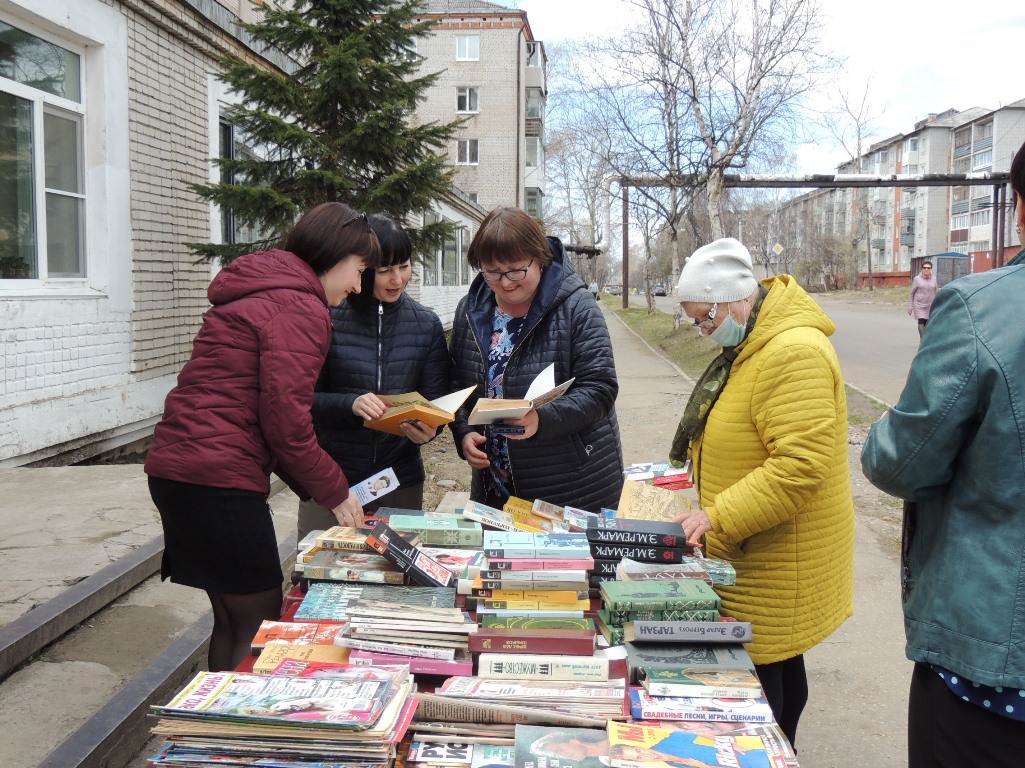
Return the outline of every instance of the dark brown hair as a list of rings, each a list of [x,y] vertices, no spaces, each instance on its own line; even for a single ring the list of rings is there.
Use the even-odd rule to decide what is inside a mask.
[[[1025,144],[1023,144],[1016,153],[1012,161],[1009,172],[1011,185],[1014,191],[1018,197],[1025,197]]]
[[[380,262],[381,250],[376,236],[370,227],[365,216],[361,216],[348,206],[337,202],[329,202],[318,205],[303,215],[283,237],[280,245],[282,249],[293,253],[312,267],[317,275],[324,274],[345,258],[351,255],[362,257],[368,270],[376,269]]]
[[[543,231],[538,222],[521,209],[513,207],[499,207],[491,211],[481,224],[468,249],[467,262],[472,267],[479,270],[484,262],[491,264],[507,264],[520,263],[526,259],[535,258],[545,267],[550,266],[553,258]]]

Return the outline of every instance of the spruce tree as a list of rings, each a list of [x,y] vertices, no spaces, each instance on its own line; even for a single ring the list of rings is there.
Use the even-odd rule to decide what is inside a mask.
[[[192,243],[188,246],[203,259],[231,260],[243,254],[272,246],[301,213],[324,201],[340,201],[360,211],[387,213],[402,222],[420,221],[443,192],[451,188],[451,169],[443,149],[458,123],[418,123],[414,110],[438,74],[420,75],[414,40],[430,33],[430,22],[417,22],[419,0],[296,0],[289,9],[268,8],[259,22],[245,25],[256,41],[281,52],[296,63],[290,74],[231,55],[222,58],[222,78],[242,101],[226,109],[226,117],[258,152],[231,159],[216,159],[222,182],[192,187],[203,198],[231,211],[235,220],[248,229],[260,233],[255,241],[221,245]],[[453,225],[439,222],[421,228],[407,227],[418,254],[437,247]]]

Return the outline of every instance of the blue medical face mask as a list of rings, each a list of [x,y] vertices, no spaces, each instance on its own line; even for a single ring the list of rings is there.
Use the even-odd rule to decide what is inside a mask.
[[[712,330],[708,337],[723,347],[734,347],[740,344],[745,338],[747,334],[746,324],[742,325],[737,322],[728,313],[719,326]]]

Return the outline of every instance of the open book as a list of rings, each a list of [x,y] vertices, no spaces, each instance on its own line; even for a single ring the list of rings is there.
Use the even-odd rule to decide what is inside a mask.
[[[539,373],[530,386],[524,399],[482,398],[478,400],[468,419],[469,425],[480,425],[489,424],[506,419],[518,419],[530,411],[556,399],[568,389],[575,379],[571,378],[559,385],[555,385],[554,362]]]
[[[430,402],[417,392],[394,395],[378,395],[379,399],[388,407],[382,416],[377,419],[363,422],[366,427],[393,434],[403,435],[400,424],[407,421],[419,421],[431,427],[436,428],[452,422],[456,411],[474,390],[475,385],[436,399]]]

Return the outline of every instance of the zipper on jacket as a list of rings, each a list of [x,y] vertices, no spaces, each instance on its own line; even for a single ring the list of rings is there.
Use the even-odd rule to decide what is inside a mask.
[[[375,394],[380,394],[382,390],[383,372],[383,302],[378,301],[377,351],[376,368],[376,383]],[[373,466],[377,466],[377,453],[379,433],[375,432],[371,439],[372,450],[371,459]]]

